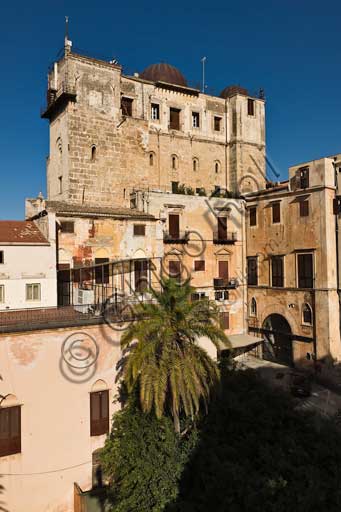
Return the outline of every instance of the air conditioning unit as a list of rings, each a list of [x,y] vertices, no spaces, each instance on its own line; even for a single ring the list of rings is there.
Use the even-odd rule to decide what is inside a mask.
[[[76,299],[77,303],[74,305],[74,309],[82,313],[87,313],[91,310],[94,303],[94,290],[89,290],[80,288],[77,293],[77,297]]]

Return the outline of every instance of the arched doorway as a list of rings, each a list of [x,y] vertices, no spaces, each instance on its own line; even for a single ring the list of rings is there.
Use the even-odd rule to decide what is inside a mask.
[[[266,318],[263,324],[262,331],[264,335],[263,352],[263,359],[291,366],[293,365],[292,340],[292,332],[289,324],[285,318],[278,314],[272,314]]]

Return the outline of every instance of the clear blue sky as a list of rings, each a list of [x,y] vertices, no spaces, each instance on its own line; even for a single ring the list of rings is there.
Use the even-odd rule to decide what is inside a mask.
[[[341,151],[341,64],[340,59],[341,37],[341,3],[337,1],[293,0],[231,2],[219,0],[215,2],[162,2],[66,1],[34,0],[27,2],[13,0],[2,4],[0,25],[1,78],[0,111],[1,187],[0,218],[24,218],[24,197],[35,197],[41,189],[45,195],[45,159],[48,153],[48,122],[40,119],[40,107],[44,104],[47,68],[63,45],[64,15],[70,15],[70,36],[75,47],[93,56],[106,59],[117,58],[127,71],[141,71],[150,63],[166,61],[180,68],[190,82],[199,82],[201,78],[200,57],[207,56],[206,74],[208,87],[218,93],[227,85],[238,83],[253,91],[264,88],[267,100],[267,152],[284,179],[289,165]]]

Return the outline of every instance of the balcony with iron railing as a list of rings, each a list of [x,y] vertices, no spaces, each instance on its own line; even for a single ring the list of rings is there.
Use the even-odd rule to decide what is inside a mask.
[[[163,236],[164,243],[169,244],[187,244],[189,240],[189,232],[187,231],[180,232],[182,231],[174,232],[164,231]]]
[[[226,279],[222,278],[214,278],[213,281],[213,287],[216,289],[234,289],[238,287],[239,283],[237,278],[230,278]]]
[[[69,101],[76,101],[76,89],[75,85],[68,82],[63,82],[58,89],[50,87],[47,92],[47,99],[46,104],[41,110],[41,117],[49,119],[55,110],[65,105]]]
[[[221,232],[217,230],[213,232],[213,243],[216,244],[234,244],[237,240],[237,233],[235,232]]]

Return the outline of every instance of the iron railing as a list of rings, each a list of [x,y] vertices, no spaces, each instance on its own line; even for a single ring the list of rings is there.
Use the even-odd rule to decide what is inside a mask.
[[[163,237],[164,243],[172,243],[187,244],[189,240],[189,232],[187,231],[182,232],[172,233],[168,231],[164,231]]]
[[[213,243],[216,244],[232,244],[236,242],[237,240],[237,232],[228,232],[222,233],[218,231],[214,231],[213,234]]]
[[[226,279],[222,278],[214,278],[213,281],[213,285],[215,289],[234,289],[238,287],[239,283],[237,278],[230,278]]]

